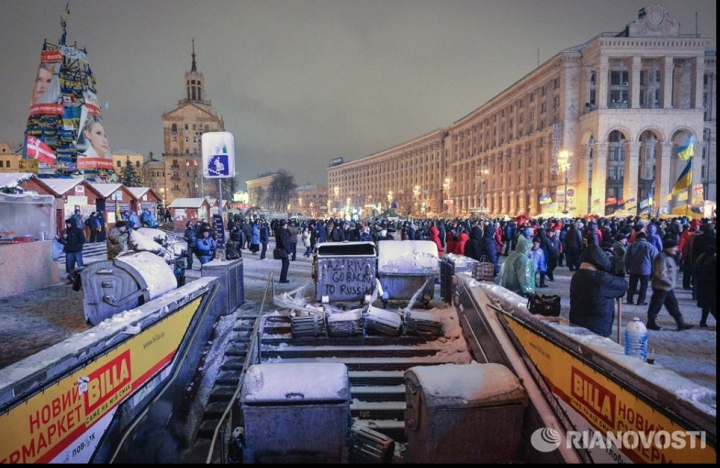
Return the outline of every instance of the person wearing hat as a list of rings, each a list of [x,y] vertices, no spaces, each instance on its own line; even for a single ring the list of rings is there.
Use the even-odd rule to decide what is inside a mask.
[[[200,230],[200,234],[195,243],[195,252],[202,265],[208,263],[214,258],[217,248],[217,244],[215,240],[211,235],[210,228],[206,226]]]
[[[127,221],[118,221],[115,225],[109,232],[106,240],[108,260],[112,260],[122,253],[130,250],[129,245],[129,239],[130,235],[129,230],[129,226]]]
[[[279,223],[279,228],[276,234],[276,247],[279,251],[281,263],[281,269],[279,283],[290,283],[287,278],[290,262],[289,258],[291,254],[291,249],[290,234],[288,228],[289,227],[287,221],[283,219]]]
[[[572,277],[570,287],[570,306],[569,319],[572,324],[582,326],[603,337],[610,337],[615,314],[614,309],[615,300],[623,296],[628,291],[628,282],[624,279],[613,275],[609,270],[611,266],[607,256],[600,246],[591,243],[583,250],[580,260],[580,268]]]
[[[674,291],[678,268],[675,258],[677,251],[677,242],[672,239],[666,239],[663,243],[663,249],[654,259],[652,263],[652,278],[651,282],[652,294],[647,313],[648,319],[646,327],[650,330],[660,330],[661,328],[656,322],[656,318],[663,306],[664,305],[677,324],[677,330],[680,331],[692,328],[694,326],[684,323]]]
[[[633,298],[636,292],[638,292],[637,305],[648,305],[645,301],[648,286],[652,269],[652,262],[658,253],[654,246],[647,241],[647,234],[641,230],[635,235],[635,240],[628,249],[625,258],[625,265],[626,269],[629,274],[629,290],[627,296],[627,304],[633,305]],[[638,290],[638,281],[640,285]]]
[[[197,238],[195,227],[191,219],[186,224],[186,228],[184,232],[184,238],[187,243],[186,257],[187,269],[192,269],[193,262],[194,258],[194,254],[195,242]]]
[[[84,267],[82,251],[86,239],[83,230],[76,227],[74,220],[69,217],[65,222],[65,228],[61,236],[57,236],[57,240],[65,246],[63,250],[66,254],[66,265],[67,281],[72,282],[72,274],[76,267]]]
[[[616,276],[621,278],[625,278],[625,257],[627,253],[628,241],[628,233],[620,232],[615,236],[615,240],[612,246],[612,250],[614,261],[613,269],[612,273]]]

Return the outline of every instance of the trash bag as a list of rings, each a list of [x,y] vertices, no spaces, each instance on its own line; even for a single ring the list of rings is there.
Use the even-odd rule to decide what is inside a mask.
[[[65,246],[56,239],[53,239],[52,252],[52,259],[55,261],[59,260],[59,259],[62,254]]]

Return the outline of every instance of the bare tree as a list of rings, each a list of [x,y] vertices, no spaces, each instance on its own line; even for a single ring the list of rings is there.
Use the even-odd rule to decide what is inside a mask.
[[[276,212],[284,212],[290,200],[292,192],[294,191],[297,186],[294,181],[294,177],[287,170],[279,170],[273,177],[272,181],[269,187],[269,192],[268,196],[270,204]]]

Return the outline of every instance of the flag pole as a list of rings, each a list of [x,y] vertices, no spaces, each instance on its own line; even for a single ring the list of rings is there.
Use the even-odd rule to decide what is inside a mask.
[[[692,176],[691,176],[689,184],[688,189],[688,197],[686,205],[686,212],[685,216],[688,217],[691,215],[689,213],[692,201],[692,193],[693,185]],[[690,174],[692,175],[693,174],[694,156],[691,156],[690,161]]]

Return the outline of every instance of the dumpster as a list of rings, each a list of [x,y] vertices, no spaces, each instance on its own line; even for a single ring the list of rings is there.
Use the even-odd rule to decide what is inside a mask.
[[[217,300],[224,304],[225,311],[223,315],[231,313],[244,302],[244,287],[243,258],[233,260],[213,260],[201,266],[201,277],[218,277],[220,285]]]
[[[433,241],[425,240],[417,241],[382,241],[378,243],[378,278],[384,291],[388,294],[389,300],[398,300],[411,299],[418,290],[424,287],[421,298],[427,307],[434,294],[434,279],[439,275],[440,267],[437,246]]]
[[[351,398],[347,367],[341,363],[261,363],[249,367],[240,397],[244,428],[243,463],[348,463],[348,445],[351,424],[350,405]]]
[[[82,282],[84,310],[86,321],[93,326],[117,313],[137,307],[178,287],[178,282],[172,267],[168,265],[166,260],[151,252],[144,251],[119,255],[113,260],[98,261],[85,266],[80,273]]]
[[[362,300],[367,296],[371,295],[375,287],[375,282],[377,266],[377,256],[375,244],[371,242],[325,242],[317,245],[314,252],[312,274],[315,285],[316,301],[324,303],[336,301],[349,301]]]
[[[481,364],[474,362],[468,365],[447,364],[436,366],[415,366],[404,372],[406,391],[405,431],[408,442],[408,463],[505,463],[517,461],[524,411],[529,398],[515,375],[505,366],[492,363]]]

